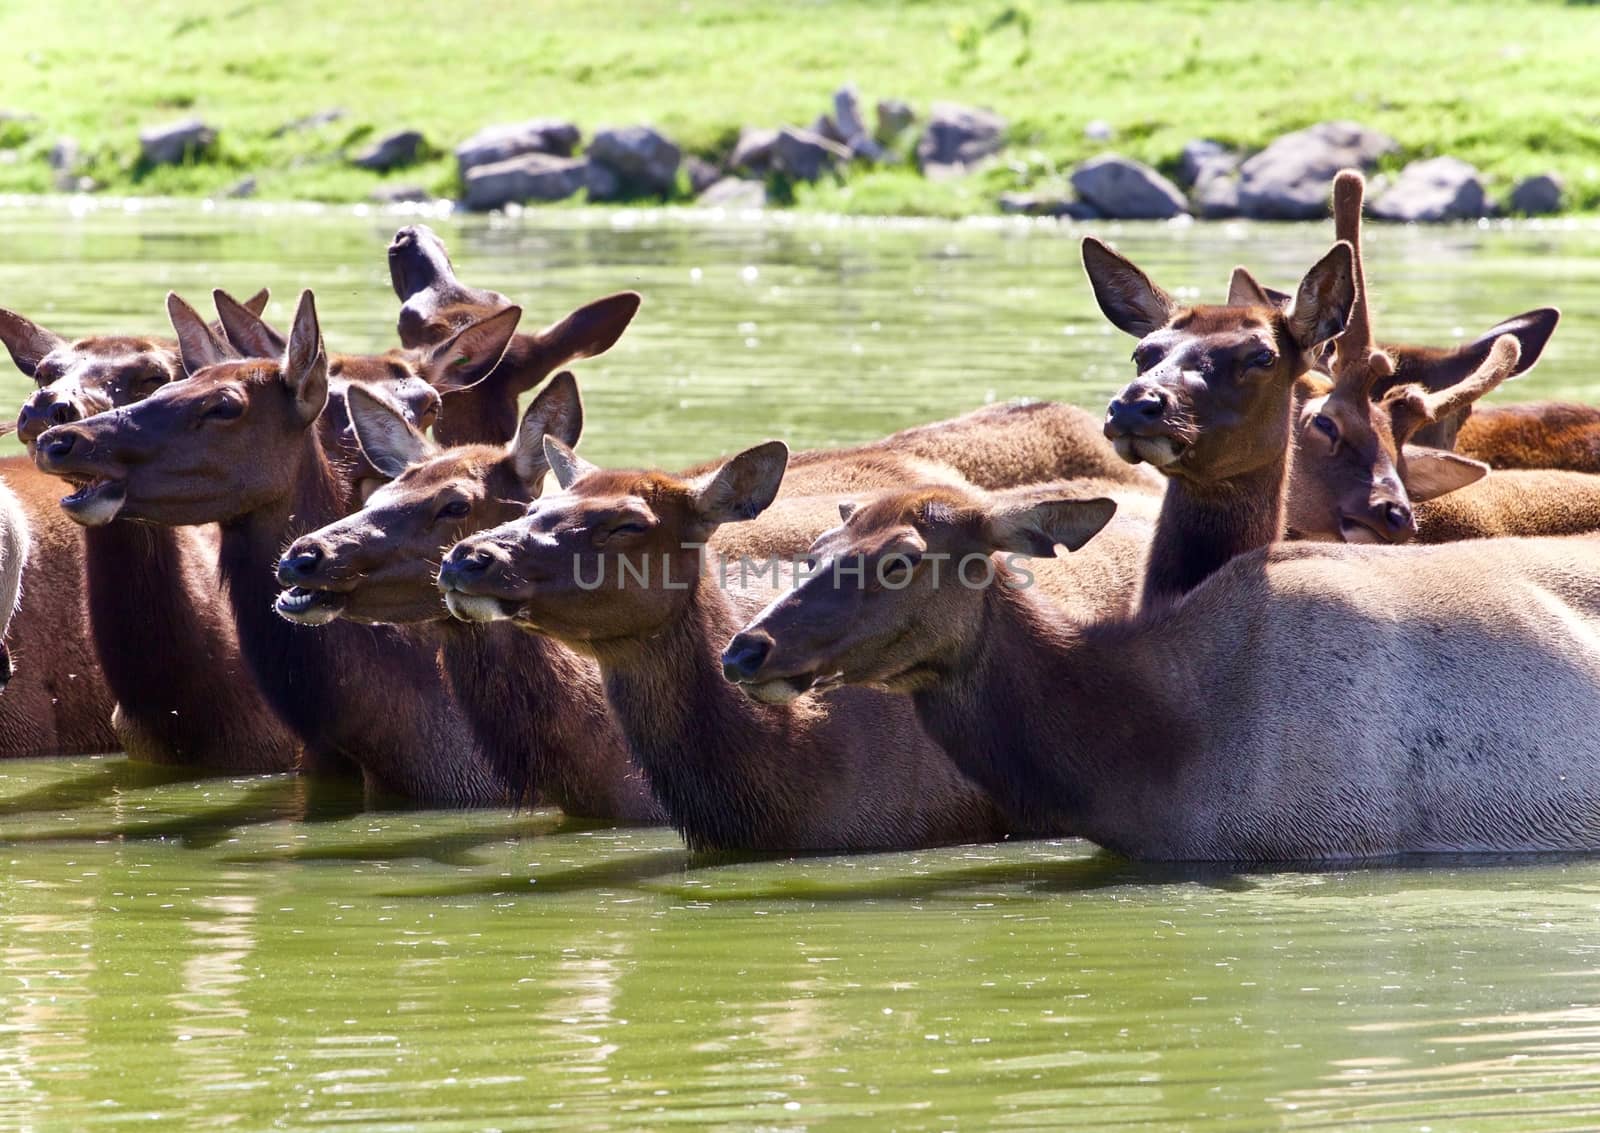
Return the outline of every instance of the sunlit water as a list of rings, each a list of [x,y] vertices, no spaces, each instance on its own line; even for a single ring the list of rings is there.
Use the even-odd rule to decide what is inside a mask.
[[[1567,1130],[1600,1127],[1600,862],[1532,860],[1237,874],[1135,868],[1071,841],[889,855],[754,862],[692,861],[670,832],[574,826],[551,812],[358,813],[317,801],[288,777],[192,782],[113,758],[0,763],[0,1129],[207,1128],[577,1129],[719,1127]],[[859,439],[1021,393],[1100,404],[1128,374],[1128,341],[1102,329],[1066,229],[784,221],[714,225],[693,218],[551,212],[500,227],[438,218],[464,278],[515,295],[538,323],[609,289],[640,288],[647,305],[617,350],[580,368],[589,405],[586,451],[599,460],[682,464],[776,434],[803,445]],[[279,322],[299,287],[314,286],[333,346],[350,351],[389,343],[395,308],[381,255],[396,216],[173,209],[74,215],[54,207],[0,209],[0,299],[64,333],[159,328],[163,293],[272,287]],[[1543,364],[1505,396],[1600,397],[1589,376],[1600,327],[1600,230],[1373,230],[1369,256],[1384,334],[1442,342],[1546,302],[1569,313]],[[1326,244],[1321,227],[1116,229],[1117,240],[1172,290],[1217,296],[1236,261],[1286,288]],[[9,368],[0,381],[7,416],[27,386]]]

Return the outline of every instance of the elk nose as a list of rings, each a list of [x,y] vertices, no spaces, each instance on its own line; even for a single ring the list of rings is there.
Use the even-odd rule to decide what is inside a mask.
[[[37,449],[49,462],[61,462],[72,456],[79,447],[88,448],[87,440],[76,431],[66,427],[56,427],[48,430],[38,437]]]
[[[1379,516],[1389,533],[1393,535],[1404,535],[1413,533],[1415,529],[1413,513],[1409,507],[1401,503],[1392,501],[1381,505],[1378,510]]]
[[[442,563],[439,574],[439,584],[448,589],[458,583],[481,579],[495,559],[495,555],[484,545],[464,542],[457,544]]]
[[[26,444],[34,443],[43,432],[57,425],[69,424],[81,419],[75,407],[66,401],[56,399],[53,394],[43,391],[26,401],[19,412],[17,427],[18,438]]]
[[[1153,424],[1161,420],[1168,408],[1167,396],[1159,389],[1145,388],[1126,391],[1110,403],[1107,414],[1107,426],[1121,430],[1133,430]]]
[[[759,671],[771,652],[773,645],[772,639],[764,633],[754,632],[743,632],[734,637],[722,654],[723,671],[726,679],[735,683],[752,680]]]
[[[284,585],[294,585],[298,582],[311,576],[326,558],[323,549],[314,543],[301,541],[294,544],[278,564],[278,581]]]

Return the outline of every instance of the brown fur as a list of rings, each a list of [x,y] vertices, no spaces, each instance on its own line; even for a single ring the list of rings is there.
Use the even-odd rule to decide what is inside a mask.
[[[776,493],[783,464],[773,445],[742,454],[712,476],[689,482],[659,473],[605,471],[569,463],[553,465],[565,490],[544,500],[534,514],[461,542],[448,555],[439,581],[458,616],[514,619],[598,659],[609,700],[635,758],[678,829],[693,849],[852,850],[899,848],[994,838],[1006,831],[988,802],[920,732],[903,700],[850,689],[815,705],[753,705],[727,685],[718,671],[719,649],[753,608],[779,593],[768,579],[729,579],[725,588],[688,544],[704,543],[722,522],[759,513]],[[650,584],[628,575],[618,588],[583,589],[573,571],[617,570],[624,554],[633,563],[656,563]]]
[[[1455,441],[1456,451],[1500,469],[1560,469],[1577,472],[1600,473],[1600,407],[1557,402],[1538,402],[1476,408],[1461,426]]]
[[[1600,841],[1600,540],[1543,538],[1399,549],[1305,545],[1257,550],[1233,559],[1179,602],[1125,620],[1069,618],[1033,590],[930,585],[924,573],[905,589],[868,591],[849,609],[813,617],[804,588],[752,626],[775,639],[771,664],[752,679],[770,682],[798,673],[839,671],[846,682],[909,689],[925,727],[1018,823],[1064,826],[1117,851],[1141,858],[1207,860],[1347,859],[1425,852],[1595,850]],[[925,547],[956,557],[1013,549],[1018,526],[1070,541],[1084,538],[1081,511],[1099,501],[1054,500],[1032,515],[997,516],[990,502],[973,496],[931,512],[910,491],[851,518],[830,554],[872,554],[885,538],[904,539],[907,516]]]

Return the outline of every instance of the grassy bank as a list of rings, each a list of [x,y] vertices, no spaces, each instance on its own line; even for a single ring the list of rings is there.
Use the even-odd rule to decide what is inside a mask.
[[[382,181],[342,160],[372,135],[403,126],[422,129],[438,156],[390,177],[450,196],[457,190],[451,147],[484,124],[538,116],[570,117],[584,127],[651,120],[696,153],[723,153],[741,124],[810,123],[842,81],[855,80],[868,100],[897,95],[922,108],[936,98],[988,105],[1010,119],[1012,144],[1002,165],[956,183],[931,184],[904,170],[863,173],[798,191],[799,205],[851,212],[954,214],[992,211],[996,192],[1053,181],[1076,160],[1112,148],[1169,169],[1184,141],[1204,135],[1248,148],[1320,119],[1350,117],[1397,137],[1404,160],[1448,152],[1480,166],[1498,198],[1519,175],[1555,169],[1567,179],[1570,208],[1600,210],[1600,6],[1557,2],[1308,3],[1297,0],[1191,0],[1183,3],[938,0],[900,5],[861,0],[544,0],[531,4],[467,3],[156,0],[139,6],[98,0],[0,6],[0,41],[12,46],[0,75],[0,107],[34,116],[0,123],[0,191],[50,191],[45,152],[61,134],[79,140],[86,173],[112,193],[214,194],[252,173],[264,198],[364,200]],[[189,167],[139,168],[138,128],[191,115],[206,117],[222,134],[214,155]],[[333,124],[271,136],[285,122],[334,106],[347,112]],[[1086,139],[1084,125],[1099,118],[1117,130],[1110,143]]]

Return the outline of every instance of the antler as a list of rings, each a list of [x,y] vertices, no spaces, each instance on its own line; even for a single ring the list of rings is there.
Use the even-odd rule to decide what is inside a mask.
[[[1350,243],[1354,256],[1355,298],[1348,325],[1336,340],[1332,374],[1337,388],[1363,399],[1368,398],[1376,382],[1393,374],[1394,362],[1374,345],[1361,242],[1361,220],[1365,186],[1364,178],[1360,172],[1348,169],[1339,172],[1334,180],[1333,199],[1336,239]]]
[[[1520,359],[1521,346],[1515,335],[1505,334],[1496,339],[1487,357],[1473,373],[1455,384],[1441,390],[1431,391],[1420,385],[1411,384],[1393,392],[1385,400],[1390,403],[1396,443],[1402,445],[1424,425],[1444,419],[1468,406],[1494,389],[1513,374]]]

